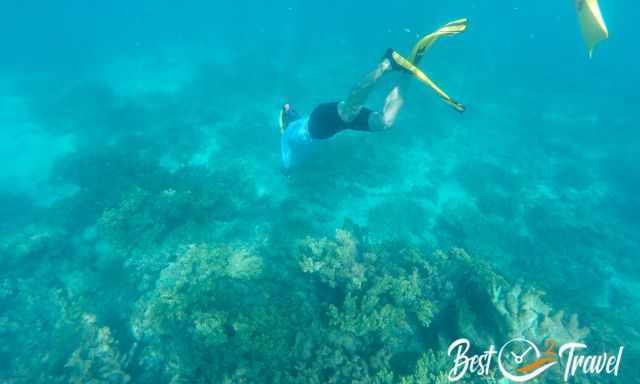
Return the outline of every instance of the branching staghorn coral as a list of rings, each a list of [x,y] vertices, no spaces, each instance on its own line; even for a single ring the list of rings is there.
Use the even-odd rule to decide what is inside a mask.
[[[308,238],[302,243],[303,255],[300,261],[300,265],[304,273],[312,273],[318,275],[322,281],[332,287],[335,287],[340,284],[345,284],[350,287],[359,288],[365,283],[365,261],[366,255],[357,260],[359,256],[356,241],[352,238],[350,233],[344,230],[338,229],[336,232],[336,237],[334,241],[325,238],[317,240],[317,239]]]
[[[432,321],[441,308],[441,300],[446,299],[451,289],[446,282],[437,275],[437,259],[426,258],[416,249],[400,247],[393,243],[370,246],[356,239],[353,234],[344,230],[337,230],[335,239],[306,239],[301,243],[299,259],[301,270],[322,285],[318,288],[332,293],[321,307],[327,320],[321,324],[323,337],[315,342],[312,348],[318,358],[305,363],[305,375],[317,374],[320,382],[342,382],[346,381],[379,382],[393,382],[395,375],[392,361],[402,354],[419,354],[422,348],[415,336],[430,327]],[[411,367],[411,360],[399,364]],[[379,356],[375,360],[370,356]]]
[[[108,327],[101,327],[97,325],[96,317],[91,314],[84,314],[82,318],[83,324],[83,341],[80,347],[73,352],[65,366],[70,371],[69,378],[69,383],[80,384],[88,383],[99,384],[122,384],[130,382],[130,376],[124,371],[128,362],[128,356],[121,354],[118,350],[118,344],[113,337]]]

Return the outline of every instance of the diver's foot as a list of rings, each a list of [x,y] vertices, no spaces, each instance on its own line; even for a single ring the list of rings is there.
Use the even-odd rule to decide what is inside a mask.
[[[385,57],[383,57],[382,60],[376,68],[373,73],[374,78],[372,80],[376,81],[384,75],[388,73],[393,71],[392,65],[390,61]]]
[[[421,39],[414,47],[412,51],[411,57],[409,58],[411,62],[415,65],[419,65],[421,60],[425,53],[428,45],[423,43]]]
[[[403,100],[401,96],[399,87],[395,86],[385,100],[383,112],[383,123],[386,129],[391,128],[394,124],[399,111],[403,104]]]
[[[407,61],[405,59],[392,49],[388,48],[383,57],[384,60],[383,63],[388,62],[390,67],[390,70],[408,73],[410,74],[411,72],[407,67],[403,65],[403,61]]]

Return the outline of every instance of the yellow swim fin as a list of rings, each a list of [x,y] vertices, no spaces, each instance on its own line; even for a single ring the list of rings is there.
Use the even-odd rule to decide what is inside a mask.
[[[608,31],[605,23],[597,0],[576,0],[576,4],[581,32],[587,46],[589,56],[591,59],[593,50],[598,42],[608,39]]]
[[[465,107],[461,104],[450,97],[431,80],[427,75],[414,65],[410,61],[391,49],[389,55],[396,65],[401,67],[408,72],[412,74],[423,83],[431,88],[448,104],[461,113],[465,111]]]
[[[434,32],[420,39],[414,47],[408,59],[413,65],[418,65],[422,57],[441,36],[452,36],[466,31],[468,19],[464,18],[448,23]]]
[[[445,102],[461,113],[465,111],[465,107],[460,103],[454,100],[439,87],[423,72],[417,66],[424,55],[441,36],[452,36],[466,31],[468,19],[462,18],[448,23],[434,32],[424,37],[417,42],[408,58],[406,58],[394,51],[391,52],[390,57],[396,64],[402,67],[407,71],[414,75],[420,81],[434,90],[441,98]]]

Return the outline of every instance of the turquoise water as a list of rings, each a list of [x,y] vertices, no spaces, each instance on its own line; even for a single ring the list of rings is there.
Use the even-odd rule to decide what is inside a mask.
[[[640,275],[639,133],[640,77],[634,27],[640,9],[630,2],[601,1],[611,38],[597,46],[590,61],[579,32],[572,1],[432,2],[286,2],[238,1],[229,3],[157,1],[88,3],[70,0],[46,3],[5,1],[0,19],[0,383],[444,383],[455,362],[446,350],[455,339],[469,338],[474,354],[523,336],[541,347],[546,339],[587,343],[585,354],[615,353],[624,346],[618,377],[578,375],[569,382],[638,382]],[[466,33],[438,41],[419,66],[468,110],[460,115],[414,80],[393,130],[378,133],[344,132],[319,145],[287,178],[280,173],[279,107],[287,101],[307,115],[319,103],[343,99],[355,83],[377,65],[387,46],[407,54],[418,38],[462,16],[470,19]],[[397,77],[385,76],[366,106],[379,110]],[[561,382],[565,362],[538,377],[539,382]],[[466,382],[505,382],[494,363],[495,378],[465,375]]]

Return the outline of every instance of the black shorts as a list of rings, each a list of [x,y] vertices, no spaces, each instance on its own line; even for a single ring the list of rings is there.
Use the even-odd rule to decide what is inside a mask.
[[[363,107],[357,117],[352,122],[345,122],[340,116],[338,112],[338,102],[320,104],[314,109],[310,115],[308,125],[310,137],[317,140],[326,139],[332,137],[337,133],[344,130],[371,131],[368,121],[369,117],[372,112],[371,110]]]

